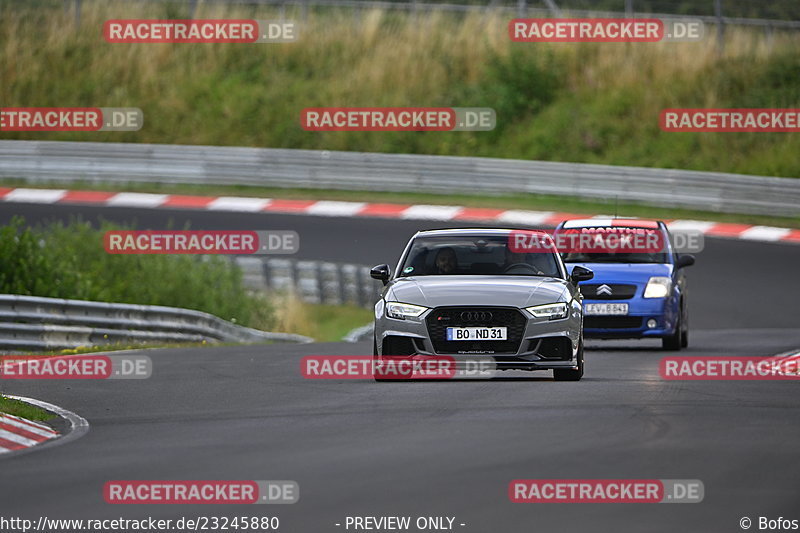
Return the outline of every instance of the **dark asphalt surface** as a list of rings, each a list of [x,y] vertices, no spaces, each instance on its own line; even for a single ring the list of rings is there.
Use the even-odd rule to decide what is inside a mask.
[[[736,532],[741,517],[759,517],[800,519],[800,433],[797,382],[680,382],[660,380],[658,342],[589,342],[586,377],[579,383],[553,382],[549,373],[516,373],[491,381],[390,383],[303,380],[299,360],[307,354],[367,354],[370,343],[222,347],[148,352],[155,365],[152,379],[139,381],[14,382],[3,386],[6,392],[35,397],[77,412],[93,424],[88,436],[38,453],[0,460],[0,516],[70,518],[279,515],[283,532],[336,532],[347,515],[455,516],[458,532],[635,532],[659,531]],[[800,247],[711,239],[690,271],[691,346],[683,355],[771,355],[800,347],[800,316],[795,309],[800,281],[795,277]],[[301,257],[365,263],[394,262],[408,237],[417,229],[451,226],[423,221],[359,220],[300,216],[13,205],[0,204],[0,223],[19,212],[32,221],[78,213],[128,221],[133,214],[152,228],[191,219],[193,228],[293,229],[301,235]],[[116,479],[288,479],[300,482],[300,502],[289,506],[112,506],[102,500],[103,483]],[[512,504],[507,497],[508,482],[518,478],[609,478],[700,479],[705,484],[705,500],[698,504]]]

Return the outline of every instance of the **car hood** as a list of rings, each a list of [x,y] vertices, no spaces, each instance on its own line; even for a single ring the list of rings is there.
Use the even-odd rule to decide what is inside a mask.
[[[386,295],[386,301],[396,301],[433,308],[441,306],[510,306],[522,308],[530,306],[568,300],[567,282],[555,278],[520,276],[479,276],[457,275],[455,276],[426,276],[399,278],[392,283]]]
[[[566,265],[570,273],[574,266],[579,265],[591,269],[594,273],[593,279],[586,283],[629,283],[646,284],[651,276],[660,276],[671,277],[673,268],[672,264],[662,264],[658,263],[648,264],[601,263],[570,263]]]

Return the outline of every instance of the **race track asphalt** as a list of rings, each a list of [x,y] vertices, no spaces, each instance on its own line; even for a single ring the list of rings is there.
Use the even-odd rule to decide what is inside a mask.
[[[0,516],[68,518],[239,516],[277,515],[283,532],[343,532],[345,516],[455,516],[455,531],[490,533],[547,532],[740,531],[740,517],[762,517],[800,519],[800,468],[797,382],[665,381],[659,377],[658,362],[665,355],[654,341],[588,342],[586,377],[579,383],[554,382],[549,373],[512,373],[490,381],[385,383],[339,380],[307,380],[300,375],[300,359],[309,354],[369,354],[371,343],[243,346],[150,351],[154,375],[148,380],[5,382],[3,392],[39,398],[71,410],[90,420],[91,431],[79,440],[38,452],[0,460]],[[691,346],[680,355],[771,355],[800,348],[800,316],[795,309],[800,282],[796,275],[800,246],[711,239],[690,271]],[[79,213],[86,219],[138,220],[139,227],[164,228],[170,218],[177,227],[190,220],[194,229],[292,229],[300,233],[302,258],[365,263],[393,262],[414,230],[459,224],[275,215],[4,204],[0,208],[0,223],[21,212],[32,222]],[[301,499],[295,505],[227,506],[109,505],[102,500],[105,481],[129,479],[222,479],[297,480]],[[701,479],[706,499],[698,504],[518,504],[508,501],[508,483],[519,478],[596,479]]]

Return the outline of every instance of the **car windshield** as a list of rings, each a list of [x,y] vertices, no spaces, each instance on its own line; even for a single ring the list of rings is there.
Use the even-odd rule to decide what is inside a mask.
[[[667,254],[663,253],[582,253],[571,253],[561,254],[562,258],[565,263],[626,263],[659,264],[668,263]]]
[[[482,236],[462,236],[419,237],[415,239],[398,273],[398,277],[440,275],[493,275],[562,277],[555,253],[546,252],[524,253],[514,253],[508,246],[508,235]]]
[[[621,251],[617,252],[610,250],[586,251],[580,249],[576,249],[560,254],[564,263],[626,263],[649,264],[661,264],[669,262],[669,253],[662,251],[648,251],[643,249],[638,251]],[[664,233],[651,230],[645,230],[651,233],[655,233],[663,240],[660,242],[665,242],[669,239]],[[572,231],[582,232],[584,231],[591,232],[594,228],[578,228],[580,229],[560,230],[565,233]],[[632,228],[632,231],[642,231],[644,230]],[[661,248],[660,244],[657,248]]]

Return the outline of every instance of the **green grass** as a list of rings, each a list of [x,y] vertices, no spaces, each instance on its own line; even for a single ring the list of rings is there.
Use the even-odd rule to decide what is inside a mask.
[[[334,341],[339,341],[352,330],[371,322],[374,318],[374,313],[372,309],[367,309],[354,306],[340,306],[316,304],[311,304],[309,313],[312,323],[316,325],[313,337],[321,342]]]
[[[444,194],[305,189],[278,188],[243,186],[147,184],[133,183],[124,184],[75,182],[68,185],[69,189],[82,190],[118,191],[215,196],[220,195],[291,199],[362,201],[366,202],[412,204],[437,204],[504,209],[514,209],[561,212],[586,215],[609,214],[664,219],[692,219],[736,223],[796,228],[800,228],[800,217],[788,217],[723,213],[707,211],[671,208],[661,208],[632,203],[607,201],[592,201],[566,197],[528,194],[485,196]],[[19,179],[0,179],[0,187],[63,188],[64,184],[39,182],[33,185]]]
[[[101,22],[109,18],[185,18],[186,5],[84,0],[80,26],[58,1],[26,10],[19,2],[0,4],[0,100],[3,106],[65,106],[140,107],[145,113],[145,126],[140,132],[49,133],[2,132],[0,138],[199,144],[479,156],[675,168],[800,177],[800,135],[793,133],[665,133],[657,127],[660,110],[671,107],[796,107],[800,97],[800,33],[727,28],[724,50],[717,50],[713,31],[700,43],[510,43],[507,33],[508,16],[495,13],[467,15],[436,13],[414,18],[405,14],[365,10],[357,18],[351,11],[311,10],[296,43],[264,45],[107,44],[100,37]],[[320,106],[424,106],[493,107],[497,112],[498,126],[493,132],[305,132],[298,123],[302,108]],[[276,18],[277,7],[227,6],[200,2],[197,18]],[[300,19],[300,11],[287,7],[286,17]]]
[[[303,302],[293,293],[275,293],[271,295],[276,312],[276,318],[274,331],[291,332],[311,337],[320,342],[331,342],[340,341],[351,330],[364,325],[372,320],[374,312],[370,309],[358,307],[354,305],[342,305],[314,304]]]
[[[47,411],[37,407],[15,399],[8,398],[0,394],[0,413],[8,414],[36,421],[46,421],[51,419],[55,416]]]

